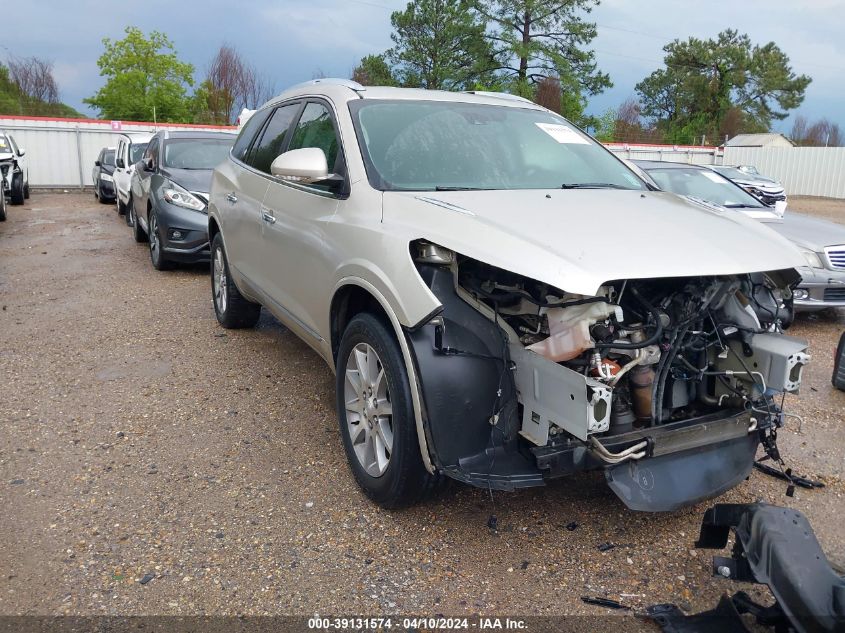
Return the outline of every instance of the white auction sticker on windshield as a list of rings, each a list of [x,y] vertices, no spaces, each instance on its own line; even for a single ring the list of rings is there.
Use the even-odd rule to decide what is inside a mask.
[[[576,131],[566,125],[558,124],[540,123],[538,122],[534,124],[553,138],[553,139],[562,144],[589,144],[589,141],[582,136]]]

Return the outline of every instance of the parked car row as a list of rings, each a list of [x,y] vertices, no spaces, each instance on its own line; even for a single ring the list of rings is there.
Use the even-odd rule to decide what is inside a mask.
[[[114,167],[111,174],[105,174],[105,165],[110,149],[105,147],[95,165],[96,195],[102,199],[104,190],[115,201],[118,213],[124,215],[136,242],[148,242],[152,264],[158,270],[164,270],[176,263],[192,263],[209,261],[209,247],[207,209],[212,169],[228,155],[235,138],[231,133],[207,131],[164,131],[152,135],[128,134],[121,135],[115,153]],[[114,187],[105,188],[107,183]]]
[[[681,198],[658,187],[663,176],[631,168],[565,119],[525,99],[498,93],[457,93],[362,86],[346,80],[320,79],[290,89],[247,116],[237,137],[201,132],[160,132],[153,136],[132,171],[124,206],[137,241],[149,240],[152,263],[159,270],[176,261],[211,259],[211,295],[217,320],[225,328],[252,328],[264,307],[318,353],[336,373],[338,426],[351,471],[364,493],[389,509],[418,502],[447,478],[490,489],[507,490],[536,486],[584,470],[600,470],[613,491],[633,510],[668,511],[721,494],[749,476],[759,446],[776,456],[776,432],[783,422],[780,393],[797,391],[809,356],[806,342],[783,334],[807,258],[790,241],[750,215],[770,210],[714,172],[708,182],[731,187],[730,194],[692,187]]]

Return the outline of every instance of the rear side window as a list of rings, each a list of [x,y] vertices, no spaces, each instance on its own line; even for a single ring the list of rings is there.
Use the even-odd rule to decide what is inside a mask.
[[[326,106],[318,103],[308,103],[305,108],[293,133],[288,148],[290,150],[305,148],[319,148],[323,150],[326,156],[328,166],[330,171],[335,171],[339,145],[330,113]]]
[[[265,173],[270,173],[270,167],[274,159],[280,155],[284,148],[284,143],[287,133],[300,106],[296,103],[282,106],[274,111],[259,141],[255,144],[245,160],[246,163]]]
[[[237,160],[245,161],[246,155],[252,144],[253,140],[260,130],[269,115],[270,110],[264,110],[253,114],[244,126],[239,135],[232,149],[232,154]]]

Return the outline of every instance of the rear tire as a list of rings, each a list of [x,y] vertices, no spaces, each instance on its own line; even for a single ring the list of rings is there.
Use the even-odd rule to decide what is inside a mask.
[[[28,180],[24,186],[24,198],[29,200],[30,196],[30,187],[28,182]]]
[[[337,411],[341,435],[348,462],[358,484],[367,496],[384,508],[392,509],[413,505],[427,497],[437,486],[440,478],[430,474],[423,464],[417,433],[408,376],[402,354],[394,334],[375,316],[364,312],[353,318],[343,334],[337,359],[336,383]]]
[[[254,327],[259,320],[261,306],[246,299],[241,295],[231,276],[221,234],[217,233],[212,241],[210,270],[211,274],[212,297],[217,320],[226,329],[241,329]]]
[[[6,221],[7,217],[6,210],[6,205],[5,194],[2,188],[2,183],[0,183],[0,222]]]
[[[23,176],[21,173],[13,174],[11,185],[11,203],[14,205],[20,205],[24,203],[24,193]]]
[[[135,213],[132,199],[130,197],[128,205],[127,219],[127,223],[129,223],[133,230],[133,235],[135,242],[142,243],[147,241],[147,235],[141,227]]]

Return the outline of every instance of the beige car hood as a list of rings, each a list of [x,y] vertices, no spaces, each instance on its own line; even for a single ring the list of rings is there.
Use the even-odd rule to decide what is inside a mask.
[[[784,237],[741,213],[701,204],[662,192],[587,189],[567,190],[420,192],[384,192],[383,219],[386,231],[413,239],[423,238],[483,262],[581,295],[595,295],[602,284],[612,280],[732,274],[795,268],[806,264],[800,252]]]

